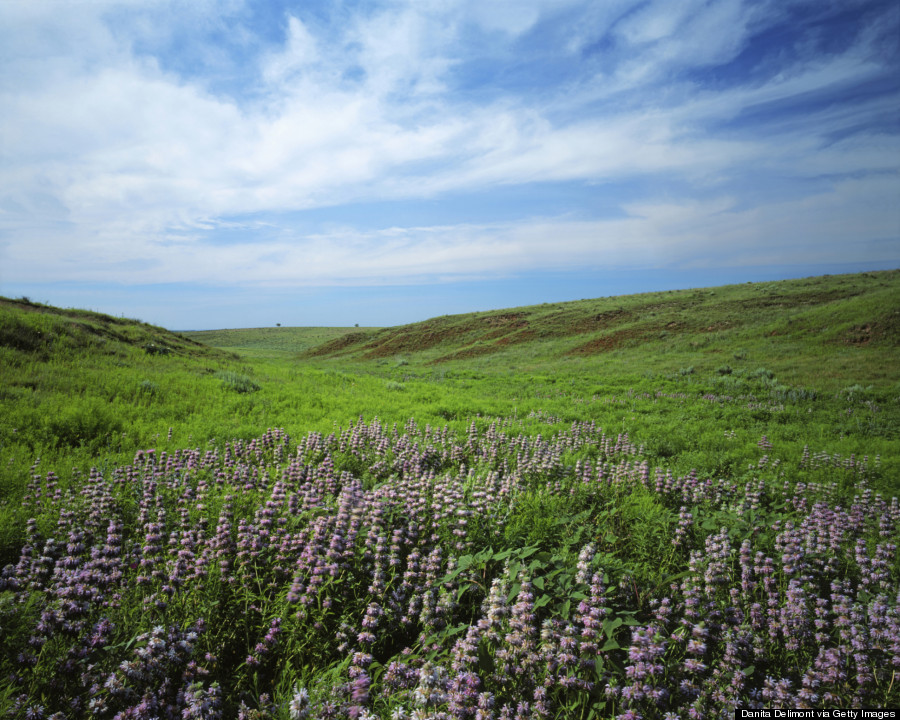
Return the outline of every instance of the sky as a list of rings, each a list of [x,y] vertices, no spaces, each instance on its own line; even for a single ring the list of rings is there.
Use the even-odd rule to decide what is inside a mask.
[[[900,267],[900,5],[894,0],[196,0],[0,0],[0,295],[130,317],[176,330],[274,326],[396,325],[448,314],[641,292]]]

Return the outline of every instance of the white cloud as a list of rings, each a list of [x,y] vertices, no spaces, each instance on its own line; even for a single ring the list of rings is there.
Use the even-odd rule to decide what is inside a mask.
[[[267,82],[276,85],[285,82],[292,75],[308,69],[321,59],[317,40],[300,19],[289,15],[288,26],[288,36],[286,45],[280,52],[274,53],[265,61],[262,70],[263,79]]]
[[[814,176],[897,171],[897,135],[841,133],[892,109],[896,96],[827,104],[804,116],[776,112],[781,104],[875,76],[883,70],[869,50],[879,39],[870,32],[844,55],[808,57],[772,80],[710,93],[684,82],[657,83],[680,68],[726,62],[736,55],[767,9],[730,0],[712,3],[584,4],[536,1],[527,3],[395,3],[329,29],[289,14],[282,18],[286,40],[253,56],[260,85],[254,95],[215,93],[204,77],[185,76],[135,49],[142,41],[165,45],[165,29],[150,20],[222,23],[217,13],[240,17],[238,5],[135,4],[141,12],[128,22],[111,21],[132,9],[119,4],[6,3],[0,10],[0,168],[0,262],[23,278],[98,281],[109,275],[131,282],[212,282],[227,277],[250,283],[408,282],[410,278],[631,262],[637,257],[673,264],[682,252],[695,259],[720,251],[726,241],[745,249],[734,257],[802,255],[814,246],[813,230],[828,239],[821,251],[845,257],[837,232],[863,227],[869,237],[888,237],[897,230],[888,199],[897,181],[890,175],[835,184],[830,192],[736,212],[738,199],[724,201],[735,178]],[[337,206],[350,202],[438,197],[448,191],[489,191],[493,186],[566,181],[612,183],[637,177],[675,178],[684,195],[663,202],[654,196],[628,206],[633,217],[611,221],[528,218],[505,224],[461,224],[303,236],[287,225],[222,247],[207,241],[233,217]],[[472,25],[505,39],[496,56],[504,59],[543,18],[567,12],[589,21],[559,53],[579,52],[610,29],[636,53],[593,80],[583,77],[537,96],[501,88],[477,101],[454,92],[455,70],[467,60],[461,39]],[[709,128],[754,114],[773,114],[765,132],[712,132]],[[872,202],[860,183],[886,204]],[[780,239],[770,249],[759,237]]]
[[[432,282],[437,278],[461,278],[533,271],[620,267],[711,267],[771,264],[802,266],[817,262],[853,263],[864,250],[870,263],[896,260],[896,246],[890,241],[900,233],[900,211],[892,202],[900,193],[900,179],[894,174],[842,181],[825,193],[742,210],[734,198],[720,197],[708,201],[631,204],[626,218],[587,221],[564,218],[535,218],[507,223],[388,228],[366,232],[351,229],[223,245],[216,244],[214,231],[160,237],[154,234],[141,237],[137,247],[84,238],[75,247],[55,248],[52,262],[39,255],[40,248],[13,247],[11,259],[29,281],[114,281],[124,283],[195,283],[215,285],[226,279],[240,279],[240,284],[262,286],[376,285]]]
[[[675,35],[687,18],[693,15],[704,6],[706,0],[686,0],[678,3],[660,2],[651,2],[629,14],[617,25],[617,32],[625,38],[629,43],[638,44],[655,42]]]

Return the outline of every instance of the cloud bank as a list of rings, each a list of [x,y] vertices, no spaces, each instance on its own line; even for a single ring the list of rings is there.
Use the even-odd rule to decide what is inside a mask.
[[[900,262],[900,11],[893,2],[689,2],[587,1],[312,3],[102,1],[84,4],[0,3],[0,291],[4,283],[179,283],[262,286],[395,285],[576,268],[716,267]]]

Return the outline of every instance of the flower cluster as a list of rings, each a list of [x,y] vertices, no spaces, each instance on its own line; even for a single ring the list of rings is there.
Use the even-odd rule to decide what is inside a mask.
[[[900,505],[871,491],[855,458],[853,491],[828,481],[835,462],[805,453],[802,481],[788,479],[774,456],[763,467],[777,479],[713,478],[658,467],[626,434],[608,435],[592,423],[577,422],[549,437],[527,436],[517,418],[473,420],[460,435],[409,421],[401,428],[360,420],[327,436],[311,432],[295,444],[282,430],[212,449],[141,450],[130,465],[76,477],[65,486],[54,473],[32,475],[23,506],[30,513],[17,561],[0,571],[0,666],[14,713],[26,717],[147,718],[151,717],[436,718],[488,720],[587,716],[713,718],[739,707],[883,705],[900,664],[900,583],[897,553]],[[647,518],[622,508],[649,508],[668,535],[650,536]],[[764,435],[758,451],[776,451]],[[662,538],[649,551],[646,537]]]

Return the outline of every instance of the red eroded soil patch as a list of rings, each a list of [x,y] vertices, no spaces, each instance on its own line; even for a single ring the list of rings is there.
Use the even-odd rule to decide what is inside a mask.
[[[509,337],[510,333],[514,331],[523,329],[528,327],[528,323],[523,313],[511,313],[498,316],[492,316],[484,319],[484,321],[492,330],[482,335],[482,339],[487,340]]]
[[[588,318],[581,319],[571,325],[571,334],[581,334],[600,331],[628,322],[635,319],[636,313],[632,311],[628,311],[623,309],[600,312]]]
[[[434,360],[429,364],[439,364],[439,363],[472,358],[493,353],[498,351],[497,345],[478,345],[465,348],[450,354]]]
[[[397,333],[391,336],[373,341],[363,347],[366,360],[395,355],[399,353],[424,351],[445,344],[501,339],[527,328],[528,324],[524,313],[504,313],[476,318],[463,324],[447,325],[441,322],[427,322]],[[488,346],[465,347],[433,362],[472,357],[496,351],[497,347]],[[525,336],[517,342],[525,341]]]
[[[524,313],[502,313],[504,314],[494,315],[482,318],[482,322],[492,327],[513,328],[520,328],[528,326]]]
[[[873,326],[869,324],[855,326],[844,336],[844,343],[855,345],[867,345],[873,340]]]
[[[701,328],[699,329],[703,332],[711,332],[728,329],[731,325],[731,323],[727,321],[720,321]]]
[[[597,354],[614,350],[622,346],[628,341],[634,339],[642,339],[648,336],[648,332],[646,328],[642,329],[628,328],[595,338],[588,342],[578,346],[568,351],[567,355],[588,355]]]
[[[900,344],[900,309],[881,316],[875,321],[854,326],[843,335],[842,342],[849,345],[862,346],[872,343],[895,345]]]
[[[360,342],[369,336],[365,333],[349,333],[312,348],[301,354],[305,357],[319,357],[329,355],[337,354]]]
[[[515,333],[505,335],[499,338],[495,344],[498,346],[505,347],[511,345],[528,342],[535,339],[537,335],[535,331],[529,329],[525,329]]]
[[[409,330],[399,332],[385,339],[373,341],[361,348],[368,351],[363,357],[367,359],[374,359],[392,356],[401,353],[423,351],[445,343],[453,341],[470,333],[472,329],[461,326],[442,327],[436,324],[429,323]]]

